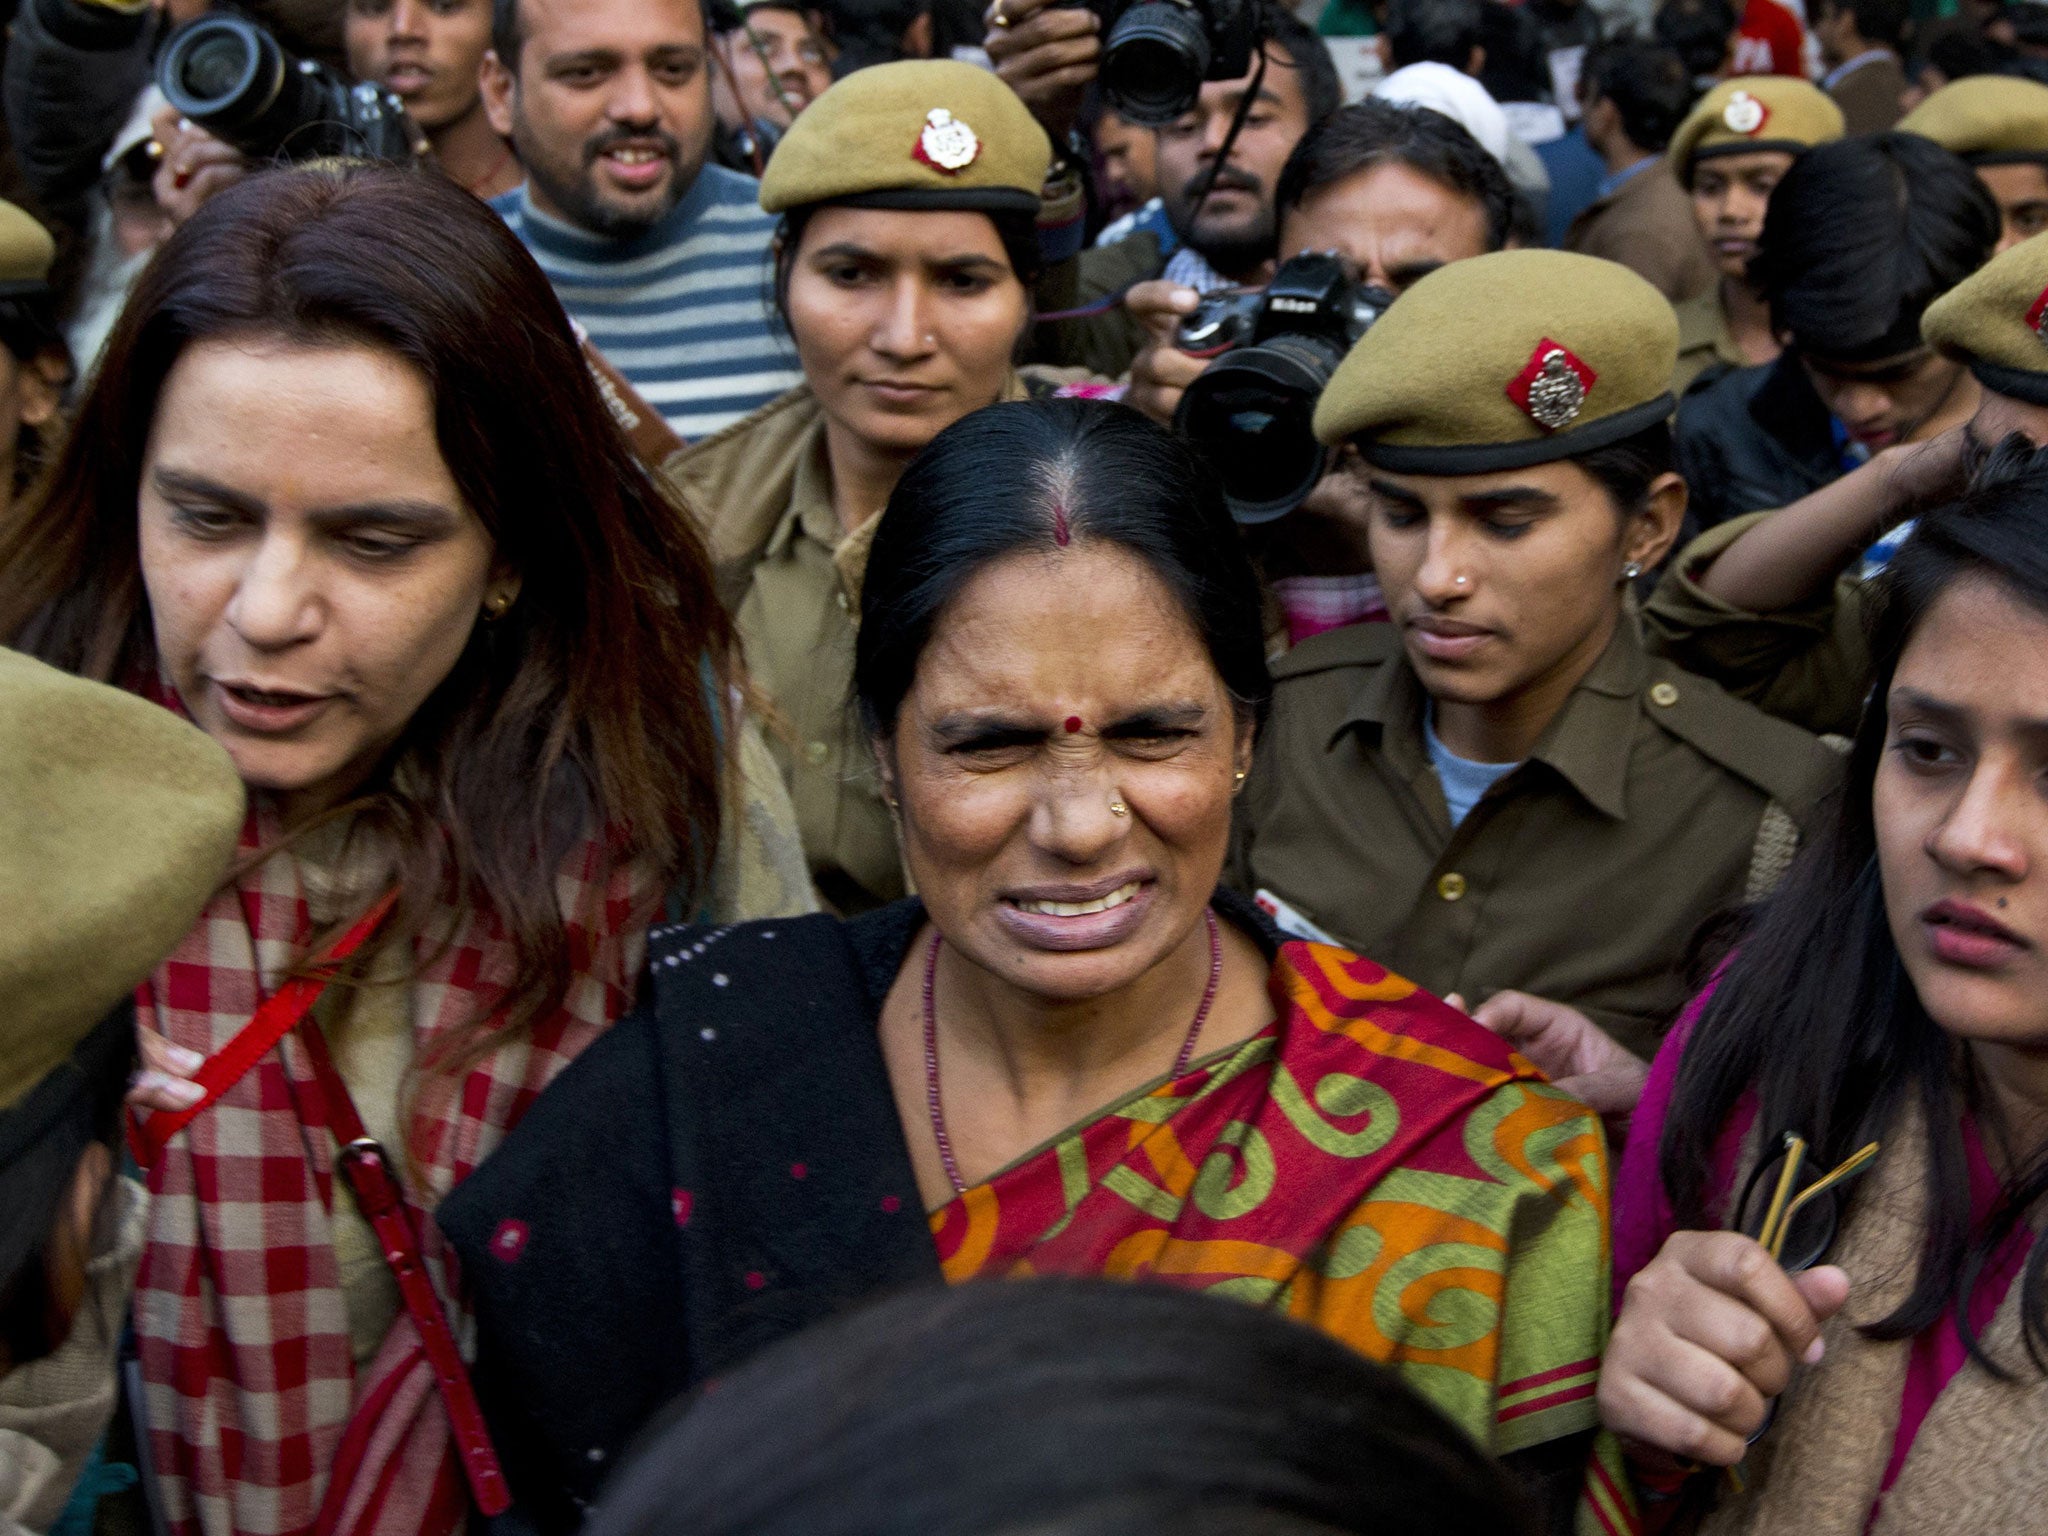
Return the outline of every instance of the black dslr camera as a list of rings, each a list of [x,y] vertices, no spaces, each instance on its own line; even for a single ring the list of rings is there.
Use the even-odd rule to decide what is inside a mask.
[[[1102,21],[1103,49],[1097,79],[1109,106],[1128,119],[1143,126],[1162,127],[1194,109],[1202,82],[1240,78],[1250,71],[1259,39],[1261,0],[1086,0]]]
[[[1173,423],[1216,471],[1233,515],[1242,524],[1275,521],[1301,504],[1323,473],[1326,455],[1311,428],[1318,398],[1343,357],[1395,300],[1385,289],[1361,283],[1349,261],[1332,253],[1309,253],[1284,261],[1265,289],[1231,288],[1208,293],[1178,327],[1176,345],[1193,356],[1218,358],[1185,391]]]
[[[371,83],[352,84],[324,64],[291,57],[265,28],[241,16],[217,12],[186,23],[171,35],[158,59],[157,82],[168,101],[183,117],[228,143],[254,161],[308,160],[331,156],[407,162],[427,153],[427,141],[392,92]]]

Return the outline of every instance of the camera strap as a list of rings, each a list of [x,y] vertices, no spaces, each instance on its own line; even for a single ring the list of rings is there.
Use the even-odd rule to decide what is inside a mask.
[[[335,1166],[352,1190],[360,1213],[373,1230],[418,1335],[447,1412],[458,1457],[477,1507],[488,1517],[510,1508],[510,1495],[479,1404],[451,1328],[423,1260],[417,1234],[385,1149],[369,1136],[317,1023],[300,1029],[341,968],[381,926],[399,898],[396,888],[387,892],[305,971],[287,980],[259,1006],[249,1023],[193,1076],[205,1092],[200,1102],[182,1111],[159,1111],[130,1128],[130,1147],[141,1167],[150,1168],[172,1136],[209,1108],[273,1048],[294,1031],[307,1054],[338,1150]],[[359,1428],[352,1422],[336,1465],[346,1462]],[[147,1017],[151,995],[146,983],[137,1001]]]
[[[1217,156],[1211,163],[1188,219],[1190,230],[1195,226],[1221,172],[1227,164],[1261,90],[1268,63],[1265,38],[1261,37],[1255,51],[1255,60],[1247,88],[1240,100]]]

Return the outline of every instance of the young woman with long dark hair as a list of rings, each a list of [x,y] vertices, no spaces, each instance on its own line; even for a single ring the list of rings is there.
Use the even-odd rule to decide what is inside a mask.
[[[2048,1179],[2048,530],[2048,464],[2008,446],[1963,499],[1923,518],[1884,577],[1872,641],[1874,685],[1835,814],[1746,930],[1704,1002],[1673,1032],[1652,1071],[1632,1132],[1616,1203],[1616,1278],[1626,1286],[1599,1393],[1604,1421],[1625,1439],[1655,1525],[1689,1503],[1707,1508],[1707,1531],[1800,1531],[1806,1536],[2019,1530],[2038,1522],[2042,1463],[2048,1455],[2048,1240],[2036,1231]],[[1875,1142],[1876,1161],[1796,1209],[1775,1255],[1759,1242],[1779,1187],[1795,1198]],[[1596,1497],[1618,1497],[1621,1461],[1609,1457],[1596,1472]],[[1744,1462],[1743,1489],[1709,1471]]]
[[[154,1114],[138,1133],[155,1199],[135,1310],[157,1478],[175,1531],[452,1530],[465,1502],[429,1355],[459,1294],[424,1215],[479,1162],[560,1069],[631,1004],[650,920],[661,912],[755,915],[809,905],[779,785],[735,703],[733,637],[689,517],[640,470],[607,415],[544,276],[494,214],[441,179],[390,170],[319,168],[261,174],[215,198],[166,245],[138,282],[43,496],[0,528],[0,637],[67,670],[142,692],[187,715],[225,748],[252,794],[240,873],[138,997]],[[439,1304],[393,1278],[372,1175],[336,1152],[361,1137],[388,1148]],[[312,1002],[283,981],[346,972]]]

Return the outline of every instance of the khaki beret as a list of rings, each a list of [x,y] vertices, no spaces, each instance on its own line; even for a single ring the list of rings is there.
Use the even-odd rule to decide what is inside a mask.
[[[43,291],[55,254],[55,243],[48,231],[34,218],[15,204],[0,199],[0,297]]]
[[[2014,160],[2048,159],[2048,85],[2015,77],[1985,75],[1959,79],[1935,91],[1898,123],[1897,128],[1929,139],[1970,162],[1980,164]]]
[[[1966,364],[1986,389],[2034,404],[2048,406],[2048,234],[2032,237],[1998,255],[1927,308],[1922,319],[1922,337],[1943,354]]]
[[[244,788],[226,753],[201,731],[150,701],[108,686],[75,678],[12,650],[0,649],[0,910],[8,914],[0,929],[0,1113],[12,1108],[69,1055],[189,931],[229,868],[244,816]]]
[[[1678,321],[1668,301],[1644,279],[1620,264],[1576,253],[1530,249],[1484,255],[1440,267],[1408,289],[1350,351],[1321,395],[1314,417],[1315,434],[1326,445],[1352,441],[1369,463],[1398,473],[1485,474],[1568,458],[1619,441],[1666,418],[1674,407],[1668,388],[1678,348]]]
[[[862,68],[835,83],[802,112],[774,150],[760,187],[760,205],[770,214],[819,203],[850,203],[871,207],[1037,211],[1051,160],[1051,141],[1016,94],[990,71],[950,60],[908,60]]]
[[[1787,76],[1743,76],[1718,84],[1701,98],[1674,134],[1667,149],[1668,160],[1682,184],[1690,185],[1694,165],[1703,158],[1761,151],[1798,152],[1844,136],[1845,122],[1841,109],[1821,89],[1806,80]]]

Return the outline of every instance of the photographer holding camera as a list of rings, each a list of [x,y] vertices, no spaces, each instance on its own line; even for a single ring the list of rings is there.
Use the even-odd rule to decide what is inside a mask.
[[[986,47],[999,75],[1025,101],[1073,166],[1086,160],[1072,134],[1087,86],[1099,78],[1109,103],[1131,120],[1157,126],[1157,169],[1164,210],[1177,248],[1168,250],[1156,234],[1144,230],[1051,268],[1037,287],[1040,311],[1096,310],[1038,327],[1031,360],[1083,367],[1110,377],[1122,375],[1146,343],[1148,331],[1140,316],[1116,300],[1135,283],[1161,276],[1198,291],[1264,280],[1273,265],[1276,238],[1274,192],[1281,168],[1307,130],[1341,106],[1341,85],[1323,40],[1282,5],[1238,0],[1140,4],[1101,0],[1092,8],[1039,0],[996,0],[988,9]],[[1215,167],[1242,107],[1244,119],[1221,169]],[[1252,50],[1255,41],[1265,60],[1262,80]]]
[[[1161,280],[1133,289],[1129,305],[1146,319],[1152,338],[1132,364],[1128,403],[1163,422],[1175,423],[1211,458],[1235,517],[1257,526],[1254,552],[1294,640],[1380,612],[1355,474],[1325,469],[1329,458],[1309,428],[1316,400],[1346,350],[1395,297],[1430,270],[1502,248],[1513,217],[1514,193],[1500,165],[1454,120],[1434,111],[1373,100],[1340,109],[1309,132],[1290,158],[1277,184],[1281,265],[1269,289],[1208,295]],[[1334,267],[1347,298],[1315,305],[1313,282]],[[1253,311],[1232,338],[1219,332],[1215,313],[1225,306]]]

